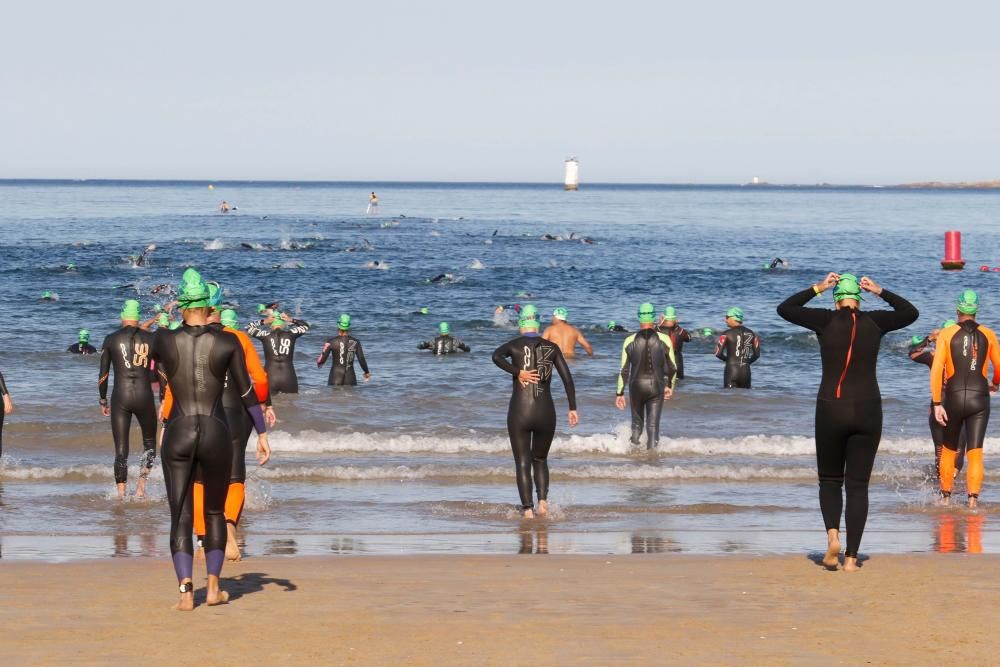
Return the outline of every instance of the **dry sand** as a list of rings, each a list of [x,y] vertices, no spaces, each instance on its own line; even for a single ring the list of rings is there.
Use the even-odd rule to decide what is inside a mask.
[[[460,664],[531,665],[625,664],[984,665],[1000,659],[993,623],[1000,600],[999,556],[975,555],[902,555],[873,557],[859,573],[826,572],[806,557],[702,557],[665,554],[597,557],[552,555],[281,558],[259,558],[225,566],[223,585],[234,597],[229,605],[183,613],[170,610],[177,597],[170,562],[150,559],[121,559],[58,564],[0,563],[0,665],[43,664],[222,664],[390,664],[425,665]],[[204,601],[203,584],[198,580],[198,601]]]

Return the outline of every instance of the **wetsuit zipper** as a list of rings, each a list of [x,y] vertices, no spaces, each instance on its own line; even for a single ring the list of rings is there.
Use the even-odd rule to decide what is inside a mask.
[[[850,364],[853,348],[853,344],[855,340],[857,320],[856,319],[856,313],[852,311],[852,327],[850,343],[847,353],[844,367],[837,386],[836,396],[837,400],[841,398],[841,390],[842,384],[845,378]]]

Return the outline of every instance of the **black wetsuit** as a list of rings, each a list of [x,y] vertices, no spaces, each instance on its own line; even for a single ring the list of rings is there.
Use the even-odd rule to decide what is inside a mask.
[[[125,483],[127,479],[130,428],[133,414],[138,421],[142,431],[143,455],[140,474],[146,477],[155,457],[157,418],[157,413],[150,381],[151,355],[154,335],[135,326],[126,326],[106,337],[103,344],[99,375],[99,392],[102,405],[106,403],[110,368],[114,368],[114,386],[110,401],[110,414],[112,431],[115,447],[114,474],[116,483]]]
[[[78,342],[68,347],[67,352],[75,354],[88,355],[95,354],[97,349],[88,343]]]
[[[928,417],[928,423],[932,438],[935,454],[935,472],[936,478],[940,478],[940,462],[944,439],[944,427],[934,418],[933,401],[929,404]],[[934,350],[930,345],[930,338],[925,338],[919,343],[910,345],[908,352],[912,361],[931,367],[934,359]],[[958,443],[958,453],[955,466],[956,471],[961,471],[964,463],[966,444],[966,435],[963,427]]]
[[[357,379],[354,368],[355,358],[366,375],[369,371],[360,341],[351,336],[338,336],[327,340],[317,361],[317,366],[322,367],[328,358],[332,355],[332,365],[328,379],[328,386],[357,385]]]
[[[286,393],[298,393],[298,381],[294,366],[295,341],[309,330],[309,324],[302,320],[293,319],[287,328],[264,329],[260,321],[249,322],[246,330],[250,336],[262,340],[265,359],[265,369],[267,373],[271,394]]]
[[[258,432],[265,432],[263,416],[248,373],[240,342],[234,335],[210,326],[185,326],[174,331],[160,330],[155,337],[153,353],[159,373],[169,385],[174,403],[170,418],[165,427],[161,454],[166,488],[171,514],[171,551],[178,580],[191,576],[193,553],[192,531],[193,513],[191,486],[197,470],[203,483],[206,529],[204,544],[208,574],[217,576],[221,570],[227,534],[224,512],[233,461],[233,444],[223,404],[224,387],[227,382],[232,385]]]
[[[494,364],[513,376],[513,390],[509,404],[507,420],[508,431],[515,461],[516,477],[522,508],[532,509],[532,470],[539,500],[546,500],[549,481],[547,458],[556,426],[556,413],[550,389],[553,367],[559,373],[566,391],[570,410],[576,410],[575,388],[571,374],[558,345],[541,338],[537,333],[519,336],[496,349],[492,356]],[[539,383],[523,385],[518,378],[520,370],[537,370],[539,377]]]
[[[759,337],[749,328],[739,325],[724,332],[717,340],[715,356],[725,362],[724,377],[724,388],[751,388],[751,365],[760,357],[759,342]]]
[[[647,449],[655,449],[658,445],[660,420],[665,389],[674,386],[677,371],[669,336],[654,329],[643,329],[626,338],[623,343],[620,374],[616,394],[621,397],[628,385],[632,416],[631,439],[632,444],[639,444],[644,427],[647,434]]]
[[[820,346],[822,365],[822,378],[817,397],[815,431],[820,505],[826,528],[839,530],[845,482],[847,503],[845,517],[847,535],[846,556],[857,556],[868,513],[868,486],[882,431],[882,414],[881,396],[876,373],[877,358],[882,337],[888,332],[904,328],[919,317],[917,309],[905,299],[884,289],[880,295],[894,310],[888,311],[860,312],[847,308],[832,310],[804,307],[816,294],[811,287],[790,297],[777,308],[778,315],[788,321],[816,332]]]
[[[432,341],[425,341],[418,344],[417,349],[422,350],[427,349],[431,350],[434,355],[445,355],[455,353],[459,351],[470,352],[471,348],[460,340],[450,335],[439,335]]]
[[[691,342],[691,335],[687,330],[675,324],[673,327],[662,326],[658,327],[658,331],[668,335],[672,343],[676,368],[676,376],[678,380],[684,379],[684,363],[682,353],[684,342]]]
[[[2,399],[10,394],[9,393],[2,373],[0,373],[0,455],[1,457],[3,452],[2,439],[2,433],[5,414],[4,405]]]

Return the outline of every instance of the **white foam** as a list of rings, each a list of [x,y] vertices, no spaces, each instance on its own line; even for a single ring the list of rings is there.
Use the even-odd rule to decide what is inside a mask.
[[[204,245],[204,249],[208,251],[212,251],[221,250],[225,248],[225,244],[222,240],[218,238],[208,242]]]
[[[476,270],[481,270],[486,268],[484,264],[478,259],[473,259],[471,263],[468,266],[469,269]]]

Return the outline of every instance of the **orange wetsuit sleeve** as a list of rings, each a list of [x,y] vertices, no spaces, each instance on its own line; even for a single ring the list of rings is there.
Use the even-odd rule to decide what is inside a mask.
[[[950,357],[951,341],[958,327],[950,327],[939,334],[936,343],[936,349],[930,375],[930,385],[932,401],[935,405],[941,403],[943,386],[946,379],[950,377],[954,372]]]
[[[169,419],[172,408],[173,399],[171,390],[168,384],[161,404],[161,413],[164,420]]]
[[[256,395],[261,405],[270,404],[269,385],[267,375],[255,346],[249,336],[244,332],[233,329],[226,329],[236,335],[240,341],[245,357],[248,372],[253,383]]]

